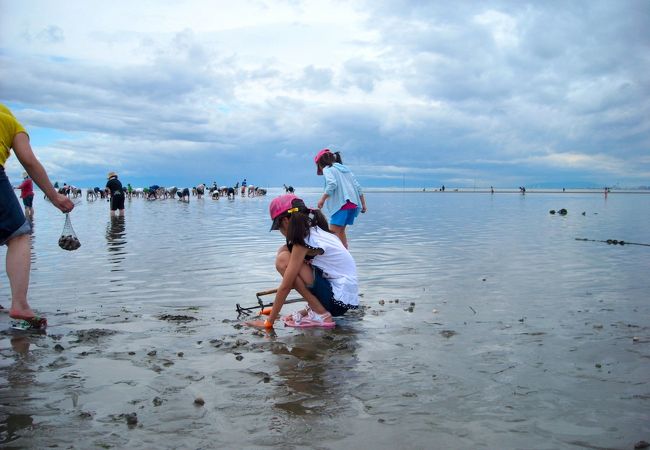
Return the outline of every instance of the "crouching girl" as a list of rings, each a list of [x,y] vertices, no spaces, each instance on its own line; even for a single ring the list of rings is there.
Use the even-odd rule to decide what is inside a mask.
[[[286,244],[279,248],[276,257],[276,267],[282,278],[268,319],[248,322],[249,325],[266,328],[272,328],[290,291],[294,288],[307,302],[308,306],[303,310],[297,311],[282,318],[284,325],[294,327],[321,327],[330,328],[336,326],[332,316],[341,316],[349,309],[358,309],[358,287],[356,265],[350,253],[343,245],[338,237],[329,231],[326,219],[320,211],[307,208],[301,199],[292,194],[276,197],[271,203],[269,208],[272,221],[271,230],[279,230],[286,239]]]

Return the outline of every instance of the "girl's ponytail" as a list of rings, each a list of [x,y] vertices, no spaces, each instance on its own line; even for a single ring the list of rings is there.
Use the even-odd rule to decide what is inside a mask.
[[[311,226],[317,226],[325,231],[330,232],[329,226],[327,220],[323,214],[320,209],[310,209],[309,217],[310,217]]]
[[[336,163],[343,164],[341,156],[339,151],[335,152],[334,153],[334,159]]]
[[[310,234],[310,227],[317,226],[327,232],[331,232],[326,219],[322,212],[318,209],[299,208],[299,210],[290,214],[289,217],[289,224],[286,237],[287,244],[290,249],[294,243],[303,246],[307,246],[305,239]]]

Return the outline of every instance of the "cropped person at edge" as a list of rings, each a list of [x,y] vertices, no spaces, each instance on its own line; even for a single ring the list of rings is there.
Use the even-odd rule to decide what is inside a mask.
[[[65,213],[72,211],[74,207],[73,202],[66,196],[58,193],[53,186],[44,168],[33,152],[28,135],[24,128],[5,105],[0,104],[0,244],[7,246],[6,263],[6,271],[10,283],[12,298],[9,314],[11,318],[32,321],[38,319],[28,303],[27,296],[31,264],[31,251],[30,242],[31,225],[26,218],[5,172],[4,167],[12,149],[21,164],[29,175],[55,207]]]

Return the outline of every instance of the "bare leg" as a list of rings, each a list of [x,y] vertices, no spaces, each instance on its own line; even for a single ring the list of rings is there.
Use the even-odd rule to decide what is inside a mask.
[[[348,248],[348,244],[345,230],[345,226],[331,225],[329,227],[332,232],[339,237],[339,238],[346,249]]]
[[[308,264],[304,264],[294,282],[293,288],[305,299],[312,310],[318,314],[324,314],[328,312],[322,305],[318,299],[306,286],[313,284],[313,276],[312,269]],[[288,265],[290,257],[290,253],[287,247],[283,246],[279,250],[276,256],[276,268],[280,274],[284,274],[285,269]],[[303,310],[303,315],[306,314]]]
[[[28,303],[27,298],[27,294],[29,283],[31,260],[30,235],[26,234],[14,238],[7,242],[6,267],[7,276],[8,276],[12,293],[12,302],[10,312],[10,317],[19,318],[33,317],[35,315]]]

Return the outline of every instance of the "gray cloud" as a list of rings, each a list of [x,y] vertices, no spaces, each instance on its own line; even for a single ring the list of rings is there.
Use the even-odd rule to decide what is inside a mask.
[[[353,86],[358,88],[367,93],[374,91],[375,83],[382,78],[382,67],[377,63],[360,59],[351,59],[344,63],[343,68],[345,72],[343,86],[346,87]]]
[[[299,86],[316,91],[328,90],[332,87],[333,72],[331,69],[325,68],[317,68],[311,65],[304,68],[301,79],[297,82]]]
[[[136,62],[86,60],[40,52],[14,54],[7,43],[0,50],[0,97],[15,107],[18,116],[29,127],[56,130],[66,135],[41,149],[46,159],[62,176],[90,181],[112,167],[145,183],[183,177],[189,185],[192,179],[264,178],[270,184],[319,185],[313,169],[313,153],[334,143],[344,154],[344,158],[369,185],[400,184],[400,176],[423,185],[479,180],[489,185],[575,181],[602,184],[625,179],[627,184],[648,184],[650,129],[650,35],[645,31],[650,21],[650,9],[643,0],[618,2],[596,1],[525,3],[517,1],[457,2],[385,1],[360,3],[359,8],[367,17],[364,36],[348,36],[345,47],[335,49],[340,59],[326,62],[318,52],[310,55],[309,23],[249,25],[233,31],[212,33],[186,27],[175,33],[95,32],[88,39],[137,53]],[[74,45],[65,24],[22,35],[59,45]],[[275,36],[274,46],[286,45],[287,51],[270,54],[269,32]]]
[[[40,41],[46,43],[59,43],[64,42],[65,38],[63,30],[59,27],[54,25],[50,25],[36,34],[36,38]]]

